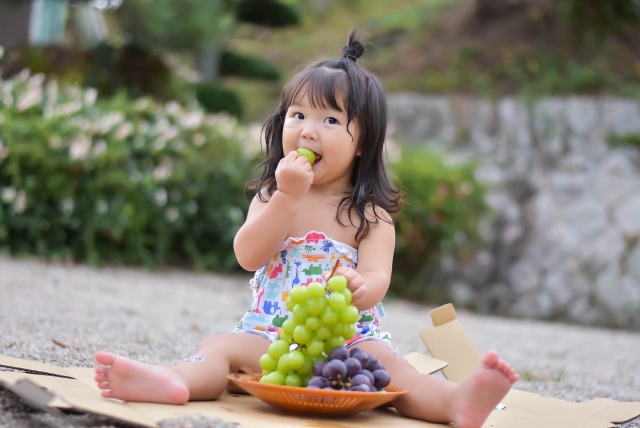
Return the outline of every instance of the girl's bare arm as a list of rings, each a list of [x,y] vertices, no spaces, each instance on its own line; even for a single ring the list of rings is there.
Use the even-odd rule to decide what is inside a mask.
[[[246,221],[235,236],[234,243],[234,250],[239,264],[248,271],[258,270],[268,262],[280,248],[288,233],[290,225],[297,213],[301,201],[277,190],[266,203],[258,200],[256,195],[251,204]],[[269,196],[263,192],[265,198]]]
[[[308,190],[313,180],[313,173],[307,158],[301,157],[294,151],[281,160],[275,174],[278,188],[269,199],[265,191],[262,195],[269,201],[265,203],[255,198],[252,202],[245,222],[236,235],[234,242],[234,250],[239,263],[245,270],[254,271],[264,266],[274,255],[287,237],[290,227],[299,209],[302,199]]]

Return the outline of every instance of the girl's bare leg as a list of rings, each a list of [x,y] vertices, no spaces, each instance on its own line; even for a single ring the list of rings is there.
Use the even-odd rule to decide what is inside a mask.
[[[483,359],[475,375],[471,378],[459,385],[445,379],[434,376],[420,374],[403,358],[382,343],[374,341],[365,341],[355,345],[367,353],[375,355],[391,376],[392,383],[409,391],[391,404],[404,416],[433,422],[456,423],[457,428],[480,428],[490,413],[519,378],[510,366],[498,358],[497,353],[490,351]]]
[[[105,352],[98,352],[94,357],[101,366],[96,368],[96,379],[104,397],[120,399],[126,401],[135,401],[174,404],[182,404],[190,400],[210,400],[218,398],[225,390],[228,383],[227,374],[237,372],[242,366],[248,366],[256,372],[262,371],[259,365],[259,357],[267,352],[270,341],[257,335],[249,334],[228,334],[210,336],[202,341],[194,355],[203,355],[204,361],[181,362],[171,367],[152,365],[134,361],[124,357]]]

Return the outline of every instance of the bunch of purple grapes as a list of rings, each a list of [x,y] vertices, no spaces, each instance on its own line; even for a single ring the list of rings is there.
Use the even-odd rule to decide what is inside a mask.
[[[349,351],[346,347],[335,347],[327,358],[325,362],[317,362],[313,368],[313,377],[309,380],[307,388],[316,389],[368,392],[384,392],[384,388],[390,383],[390,376],[385,370],[383,365],[372,355],[367,354],[359,348],[354,348]]]

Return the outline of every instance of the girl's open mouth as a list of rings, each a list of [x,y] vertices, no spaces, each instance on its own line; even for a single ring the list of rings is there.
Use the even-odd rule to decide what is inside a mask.
[[[314,165],[318,163],[322,158],[322,155],[319,154],[315,152],[314,153],[316,157],[315,158]]]

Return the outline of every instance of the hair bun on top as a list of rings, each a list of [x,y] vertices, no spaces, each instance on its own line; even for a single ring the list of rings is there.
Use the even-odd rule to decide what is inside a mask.
[[[343,58],[351,58],[354,62],[361,57],[364,51],[364,46],[360,38],[354,30],[349,33],[347,45],[342,48]]]

